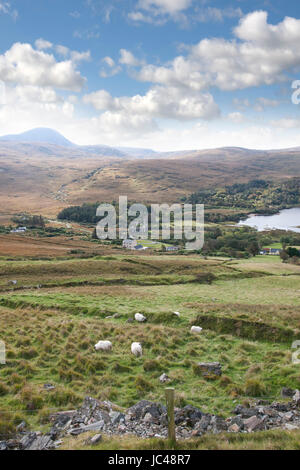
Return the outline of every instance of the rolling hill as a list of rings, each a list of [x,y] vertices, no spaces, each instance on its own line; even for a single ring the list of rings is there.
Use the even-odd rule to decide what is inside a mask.
[[[296,148],[284,150],[263,151],[238,148],[224,148],[183,152],[157,153],[140,149],[125,149],[129,154],[117,148],[102,146],[77,146],[73,144],[61,145],[63,137],[51,132],[41,131],[46,141],[42,142],[21,141],[25,137],[19,136],[16,140],[0,139],[0,195],[2,203],[0,214],[11,214],[26,211],[32,213],[40,213],[47,216],[56,216],[61,209],[70,205],[80,204],[84,202],[109,201],[117,199],[119,195],[127,195],[130,201],[173,203],[184,197],[205,188],[221,188],[234,182],[244,183],[257,178],[276,181],[300,175],[300,150]],[[39,137],[40,131],[28,135]]]

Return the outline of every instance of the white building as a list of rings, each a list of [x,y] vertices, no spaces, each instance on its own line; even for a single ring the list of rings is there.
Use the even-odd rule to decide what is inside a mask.
[[[122,243],[123,248],[130,249],[130,250],[134,250],[137,245],[137,241],[135,240],[130,239],[127,239],[123,240],[123,245]]]

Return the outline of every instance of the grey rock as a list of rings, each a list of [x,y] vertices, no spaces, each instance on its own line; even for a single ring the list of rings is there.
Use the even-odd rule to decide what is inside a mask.
[[[226,422],[223,418],[217,416],[213,416],[211,420],[211,424],[212,430],[214,434],[219,433],[225,431],[227,431],[228,427],[228,425]]]
[[[26,425],[27,426],[25,421],[22,421],[16,428],[17,432],[22,432],[26,429]]]
[[[281,396],[284,398],[293,398],[294,394],[295,394],[295,390],[289,388],[283,387],[281,391]]]
[[[184,423],[186,423],[187,426],[194,427],[197,422],[202,418],[203,414],[203,412],[199,409],[191,405],[186,405],[183,409],[176,411],[175,412],[175,424],[178,425]]]
[[[298,390],[296,390],[294,395],[293,397],[293,401],[294,401],[298,404],[300,404],[300,391]]]
[[[210,362],[206,363],[202,362],[203,363],[198,363],[198,367],[201,371],[201,372],[204,377],[207,376],[213,375],[217,376],[221,376],[222,374],[222,367],[220,363],[218,362]]]
[[[96,435],[90,438],[87,442],[87,444],[94,445],[98,444],[102,439],[102,435],[100,434],[96,434]]]
[[[109,414],[112,424],[115,425],[125,421],[125,415],[123,413],[114,411],[111,411]]]
[[[151,414],[154,419],[155,417],[158,421],[159,420],[162,414],[166,412],[166,408],[163,405],[145,400],[142,400],[127,410],[127,419],[129,416],[129,420],[136,419],[143,419],[147,413]]]
[[[49,435],[45,435],[43,436],[37,437],[30,445],[26,450],[50,450],[54,448],[54,443],[50,436]]]
[[[6,441],[0,441],[0,451],[3,451],[8,450],[7,444]]]
[[[236,414],[241,416],[241,418],[245,419],[250,417],[258,415],[259,413],[257,408],[248,408],[244,407],[241,405],[237,405],[234,410],[233,412]]]
[[[78,427],[71,428],[68,432],[70,434],[75,436],[86,432],[95,431],[100,431],[104,428],[105,424],[104,420],[103,420],[87,425],[85,425]]]
[[[244,425],[245,429],[249,432],[252,432],[258,430],[262,430],[264,426],[263,425],[263,420],[259,419],[257,416],[253,416],[245,420],[244,421]]]

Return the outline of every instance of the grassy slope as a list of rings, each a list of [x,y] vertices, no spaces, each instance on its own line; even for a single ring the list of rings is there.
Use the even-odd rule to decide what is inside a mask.
[[[51,409],[71,409],[79,405],[86,394],[113,401],[123,407],[128,407],[140,399],[164,400],[164,387],[157,381],[162,372],[168,373],[177,392],[177,405],[190,403],[210,412],[228,415],[236,403],[258,396],[279,399],[281,386],[300,387],[300,367],[291,363],[291,343],[283,334],[266,341],[259,336],[259,329],[255,322],[272,332],[276,328],[283,332],[290,331],[297,337],[300,327],[300,285],[299,268],[282,265],[278,257],[267,261],[262,257],[244,261],[202,260],[194,256],[182,257],[117,255],[88,260],[1,262],[0,284],[3,290],[0,296],[0,324],[1,338],[7,343],[8,357],[7,366],[0,366],[0,410],[9,410],[10,414],[0,417],[0,432],[7,432],[14,423],[24,418],[36,426],[45,427],[45,417]],[[223,364],[224,377],[209,382],[198,376],[196,363],[200,361],[219,361]],[[242,334],[241,328],[220,329],[220,319],[233,319],[251,323],[250,340]],[[198,336],[191,335],[189,331],[198,314],[216,320]],[[18,279],[20,285],[34,286],[41,282],[52,286],[40,289],[5,291],[7,279]],[[103,355],[94,351],[92,346],[100,339],[111,339],[114,345],[113,353]],[[193,283],[195,276],[202,271],[215,273],[217,280],[211,285]],[[131,341],[143,341],[144,357],[137,360],[129,354]],[[126,320],[138,311],[146,314],[149,320],[146,325],[126,324]],[[273,438],[280,446],[293,445],[294,437],[277,436]],[[241,442],[232,438],[230,446],[256,446],[255,438]],[[56,389],[51,392],[43,391],[43,383],[56,384]],[[206,440],[197,442],[198,446],[220,445]],[[173,309],[182,312],[180,320],[172,315]],[[114,319],[104,319],[115,312],[121,316]],[[106,281],[108,285],[91,285],[98,280]]]

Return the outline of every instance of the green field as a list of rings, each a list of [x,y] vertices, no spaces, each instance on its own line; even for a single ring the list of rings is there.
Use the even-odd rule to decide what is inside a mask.
[[[24,419],[30,424],[43,429],[47,428],[47,417],[51,411],[72,409],[80,404],[86,395],[109,400],[123,407],[128,407],[141,399],[164,400],[164,386],[159,383],[159,376],[165,371],[176,389],[176,405],[192,404],[206,411],[228,416],[237,402],[247,402],[256,397],[279,399],[282,386],[300,388],[300,366],[291,363],[292,341],[300,338],[300,267],[282,263],[279,257],[261,256],[245,260],[205,259],[196,255],[174,256],[162,255],[140,256],[125,253],[86,259],[0,261],[0,339],[6,342],[8,364],[0,366],[0,411],[0,429],[0,434],[11,433],[16,424]],[[198,375],[197,363],[201,361],[220,361],[223,368],[223,376],[215,380],[206,380]],[[94,344],[103,338],[113,342],[113,351],[105,354],[94,351]],[[142,341],[144,356],[137,359],[129,353],[132,341]],[[143,313],[148,320],[146,324],[126,323],[137,312]],[[201,335],[191,335],[190,328],[195,324],[203,326]],[[45,383],[52,383],[56,388],[50,392],[43,389]],[[10,279],[19,281],[16,286],[7,285]],[[180,319],[173,315],[173,311],[180,311]]]

